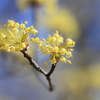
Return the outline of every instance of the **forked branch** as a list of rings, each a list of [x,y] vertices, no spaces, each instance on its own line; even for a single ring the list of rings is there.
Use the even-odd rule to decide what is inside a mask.
[[[49,89],[51,92],[54,88],[54,87],[51,81],[51,76],[54,71],[55,68],[57,63],[56,64],[52,64],[50,71],[48,73],[45,71],[39,66],[38,65],[30,56],[26,51],[22,50],[21,51],[26,59],[29,59],[27,60],[31,63],[29,64],[33,66],[33,68],[34,68],[39,72],[43,74],[46,78],[49,84]]]

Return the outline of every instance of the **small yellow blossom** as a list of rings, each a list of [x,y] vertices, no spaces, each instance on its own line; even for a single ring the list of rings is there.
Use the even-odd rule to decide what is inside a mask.
[[[32,34],[36,35],[36,34],[38,31],[32,26],[31,26],[27,28],[26,25],[28,22],[27,21],[23,21],[25,22],[20,24],[18,23],[13,20],[8,20],[7,25],[5,25],[5,27],[8,31],[8,33],[0,33],[0,49],[6,49],[8,51],[12,51],[12,50],[20,52],[19,51],[27,47],[28,46],[28,42],[29,42],[31,38],[28,37]],[[35,41],[39,41],[36,37]],[[34,31],[35,32],[31,32],[30,34],[30,30]]]
[[[4,39],[5,37],[6,36],[2,33],[0,33],[0,39]]]
[[[64,48],[63,47],[60,51],[61,54],[65,54],[66,53],[66,49]]]
[[[27,23],[28,25],[28,21],[24,21],[25,26]]]
[[[65,57],[61,57],[60,60],[60,61],[65,63],[67,61]]]
[[[54,58],[50,60],[52,64],[55,64],[57,62],[55,58]]]
[[[7,25],[9,26],[13,26],[12,27],[15,25],[15,21],[12,20],[8,20],[8,21]]]
[[[20,29],[24,29],[25,28],[25,24],[20,24]]]
[[[75,46],[75,42],[69,38],[66,40],[66,42],[68,47],[74,47]]]
[[[30,28],[29,32],[35,35],[37,35],[35,34],[39,32],[36,30],[34,29],[36,28]]]
[[[57,52],[59,51],[59,47],[56,46],[52,48],[52,52],[56,53]]]
[[[66,59],[72,57],[72,52],[70,52],[74,50],[69,48],[70,47],[74,47],[75,46],[75,42],[72,40],[68,38],[64,43],[64,41],[63,37],[58,34],[58,31],[56,31],[53,36],[48,35],[48,37],[49,38],[45,39],[40,40],[39,38],[35,38],[31,41],[33,41],[38,44],[38,51],[40,51],[44,54],[49,54],[50,56],[50,62],[53,64],[58,63],[56,62],[60,61],[64,63],[67,62],[71,64],[71,61]]]
[[[38,43],[40,39],[37,37],[35,38],[33,38],[30,40],[36,43]]]
[[[71,64],[73,63],[69,60],[67,60],[67,63]]]
[[[18,28],[20,24],[19,23],[15,23],[14,26],[16,28]]]
[[[69,49],[69,51],[74,51],[74,49]]]
[[[67,58],[68,58],[72,57],[72,52],[70,51],[68,51],[65,53]]]
[[[45,62],[44,65],[48,65],[48,62]]]

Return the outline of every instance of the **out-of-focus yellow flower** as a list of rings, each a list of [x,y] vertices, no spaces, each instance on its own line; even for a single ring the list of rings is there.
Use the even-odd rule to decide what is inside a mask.
[[[96,89],[96,90],[100,89],[100,63],[95,63],[97,64],[92,64],[79,67],[75,69],[72,68],[72,69],[63,70],[62,75],[62,76],[58,77],[61,79],[61,83],[62,81],[64,85],[65,82],[66,87],[67,88],[63,87],[63,89],[67,89],[66,88],[73,92],[74,93],[76,94],[77,92],[79,97],[79,93],[82,93],[82,95],[85,90],[85,93],[87,89]],[[64,79],[61,77],[64,76],[67,78],[65,79]]]
[[[1,40],[0,45],[0,49],[6,49],[8,51],[13,51],[11,50],[18,51],[19,51],[27,47],[29,44],[28,42],[30,41],[29,36],[32,34],[36,35],[37,31],[38,32],[33,26],[27,27],[26,28],[26,24],[29,22],[25,21],[25,22],[20,24],[16,22],[13,20],[8,20],[7,25],[5,25],[5,28],[9,31],[6,33],[0,33],[0,42]]]
[[[63,62],[63,63],[67,62],[71,64],[71,61],[66,59],[72,57],[72,53],[69,47],[74,47],[75,46],[75,42],[69,38],[64,42],[63,36],[62,38],[58,33],[58,31],[56,31],[56,33],[52,36],[51,37],[49,34],[47,39],[43,39],[41,40],[38,38],[32,38],[31,40],[38,44],[38,48],[40,48],[37,50],[42,51],[43,54],[49,54],[50,56],[50,61],[53,65],[54,64],[59,61]]]
[[[45,3],[44,4],[43,9],[41,11],[43,12],[38,13],[39,15],[37,16],[38,18],[37,22],[38,21],[39,21],[38,24],[42,23],[43,24],[49,29],[54,31],[57,30],[61,33],[68,37],[74,38],[76,39],[80,36],[80,32],[77,20],[76,21],[75,15],[70,12],[67,8],[61,8],[58,3],[57,0],[51,0]],[[46,20],[43,20],[44,19]]]
[[[48,26],[49,29],[54,30],[58,29],[61,33],[65,34],[67,37],[78,38],[79,36],[79,28],[76,20],[74,16],[72,15],[66,10],[66,12],[59,10],[59,12],[55,12],[55,15],[54,13],[51,17],[51,15],[47,17],[46,15],[45,17],[45,21],[44,22],[46,26]]]

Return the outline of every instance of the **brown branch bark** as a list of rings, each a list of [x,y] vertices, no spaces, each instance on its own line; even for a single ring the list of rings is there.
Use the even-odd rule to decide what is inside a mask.
[[[50,88],[51,92],[54,88],[54,87],[51,82],[51,76],[54,71],[56,67],[57,62],[56,64],[52,64],[50,71],[46,74],[46,77],[49,83]]]
[[[48,73],[45,71],[39,66],[38,65],[30,56],[28,53],[23,50],[21,51],[26,59],[29,59],[27,60],[31,63],[29,64],[33,66],[33,68],[34,68],[39,72],[43,74],[46,78],[49,84],[49,90],[52,91],[53,91],[54,87],[51,81],[51,76],[54,71],[55,68],[57,63],[56,64],[52,64],[50,71]]]

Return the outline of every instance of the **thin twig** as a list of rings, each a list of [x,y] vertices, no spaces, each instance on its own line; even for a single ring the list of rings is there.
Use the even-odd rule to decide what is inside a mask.
[[[47,77],[51,76],[51,75],[54,71],[56,67],[57,63],[54,64],[53,63],[49,72],[48,72],[46,76],[49,76]]]
[[[30,63],[30,65],[31,65],[38,71],[45,75],[47,74],[42,68],[38,66],[36,62],[33,60],[32,59],[28,53],[24,51],[20,51],[23,53],[24,57],[28,59]]]
[[[23,54],[25,58],[27,58],[30,63],[30,66],[31,64],[34,68],[45,76],[49,84],[49,89],[51,92],[54,88],[53,85],[51,81],[51,75],[53,72],[55,68],[57,63],[56,64],[52,64],[50,71],[48,73],[45,71],[39,66],[38,65],[33,59],[32,61],[32,59],[28,53],[23,50],[20,51],[23,53]]]
[[[56,64],[52,64],[50,71],[46,74],[46,77],[48,81],[50,88],[51,92],[54,88],[54,87],[51,82],[51,76],[55,69],[57,62]]]

